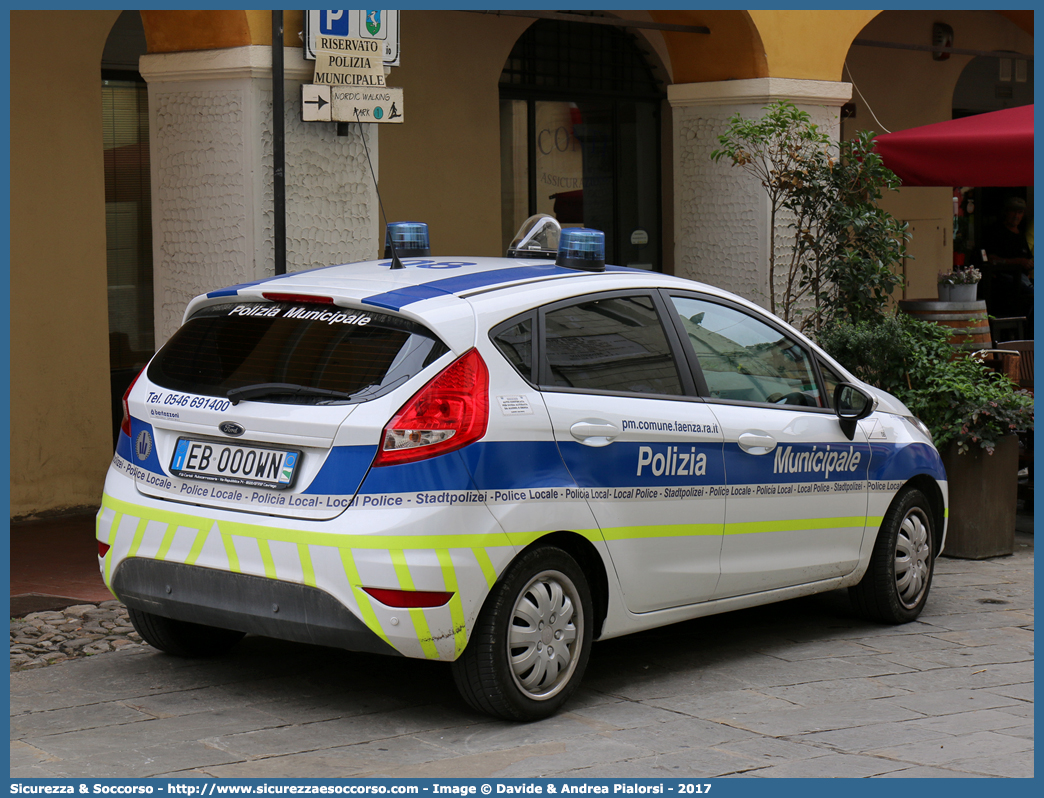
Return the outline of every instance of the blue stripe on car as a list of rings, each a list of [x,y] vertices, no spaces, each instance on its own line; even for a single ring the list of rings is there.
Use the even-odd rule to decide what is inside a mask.
[[[800,482],[852,482],[870,480],[905,480],[924,472],[944,481],[946,477],[933,450],[924,444],[876,445],[837,443],[782,444],[778,463],[774,453],[755,457],[742,451],[737,445],[718,442],[617,442],[592,456],[590,448],[574,442],[518,442],[477,442],[460,451],[423,461],[372,469],[359,489],[361,494],[470,489],[482,491],[548,487],[670,487],[712,485],[781,484]],[[693,468],[693,454],[706,456],[699,469]],[[861,454],[853,470],[849,464],[855,451]],[[829,475],[825,470],[828,452],[832,454]],[[811,455],[822,452],[824,457],[813,459]]]
[[[132,456],[130,437],[121,430],[117,442],[115,454],[127,461],[132,461],[133,455]]]
[[[360,494],[400,493],[414,491],[462,490],[478,490],[482,491],[554,487],[572,487],[576,484],[565,467],[554,442],[479,442],[442,456],[411,463],[373,468],[360,488]]]
[[[409,286],[369,297],[363,300],[364,303],[391,310],[398,310],[409,304],[443,295],[450,295],[469,290],[538,277],[560,274],[565,275],[579,275],[584,273],[556,266],[550,263],[546,265],[534,266],[518,266],[455,276],[417,285]]]
[[[579,486],[587,488],[628,487],[674,487],[725,484],[725,473],[721,442],[703,442],[678,440],[667,442],[641,442],[619,441],[597,450],[574,441],[561,441],[560,448],[567,467]]]
[[[918,474],[926,474],[941,482],[946,482],[947,476],[942,461],[937,451],[930,445],[923,443],[895,444],[875,443],[871,443],[871,458],[869,479],[873,481],[905,481]]]
[[[359,445],[333,447],[319,472],[308,486],[302,493],[307,494],[334,495],[352,495],[357,491],[376,453],[377,447]]]
[[[737,443],[728,443],[725,448],[726,471],[729,485],[773,484],[817,482],[850,482],[866,480],[871,461],[869,448],[865,443],[821,442],[781,443],[768,453],[760,455],[747,454]]]
[[[459,452],[451,452],[441,456],[416,462],[371,468],[359,490],[361,495],[444,490],[477,490]]]

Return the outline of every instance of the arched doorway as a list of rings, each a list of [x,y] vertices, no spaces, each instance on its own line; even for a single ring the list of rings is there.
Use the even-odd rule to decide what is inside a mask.
[[[126,388],[154,351],[152,225],[147,86],[138,71],[138,57],[146,53],[145,35],[139,11],[123,11],[111,31],[102,56],[102,113],[105,183],[106,244],[111,387],[114,446],[122,413],[121,400]]]
[[[637,41],[625,31],[606,26],[541,19],[528,28],[515,44],[500,78],[502,207],[502,228],[504,249],[524,219],[536,212],[552,213],[565,226],[584,226],[605,231],[608,262],[659,271],[663,268],[660,156],[660,110],[665,94]]]

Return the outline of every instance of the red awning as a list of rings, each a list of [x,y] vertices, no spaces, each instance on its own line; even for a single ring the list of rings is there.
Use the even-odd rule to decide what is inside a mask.
[[[937,123],[877,136],[875,149],[886,165],[899,176],[904,186],[1033,186],[1033,104]]]

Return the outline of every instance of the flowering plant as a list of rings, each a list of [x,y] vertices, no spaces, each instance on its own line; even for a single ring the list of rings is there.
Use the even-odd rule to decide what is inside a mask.
[[[947,272],[939,272],[937,280],[938,284],[957,285],[973,285],[979,283],[982,276],[980,271],[974,267],[970,267],[965,269],[957,269]]]

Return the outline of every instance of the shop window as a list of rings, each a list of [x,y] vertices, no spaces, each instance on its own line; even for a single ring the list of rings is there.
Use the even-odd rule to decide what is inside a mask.
[[[103,154],[105,193],[108,316],[111,381],[111,399],[114,442],[117,435],[122,414],[121,400],[126,388],[155,351],[151,203],[148,108],[147,87],[137,70],[139,57],[146,52],[146,41],[139,11],[123,11],[111,30],[101,59]]]
[[[140,368],[154,351],[152,269],[151,207],[150,190],[147,97],[145,84],[132,81],[104,79],[102,89],[108,290],[111,369]]]

